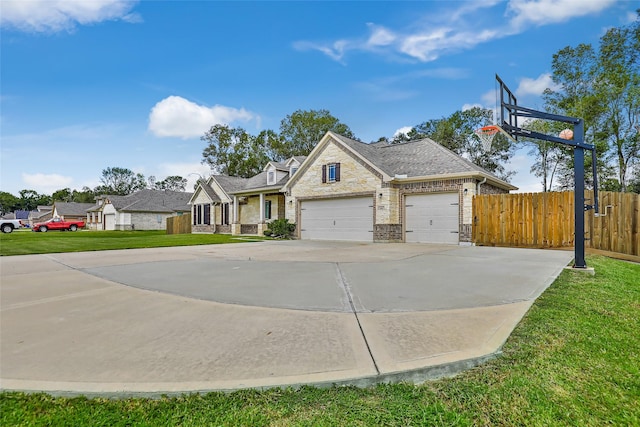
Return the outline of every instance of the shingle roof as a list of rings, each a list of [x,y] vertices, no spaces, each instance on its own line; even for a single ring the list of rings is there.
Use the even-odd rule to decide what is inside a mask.
[[[459,156],[450,150],[428,138],[404,143],[383,145],[379,144],[367,144],[334,134],[337,138],[369,161],[389,176],[404,175],[408,177],[425,176],[455,173],[469,173],[480,172],[494,176],[490,172]]]
[[[166,190],[154,190],[146,189],[124,196],[105,196],[118,211],[142,212],[169,213],[179,211],[189,211],[191,207],[187,204],[193,193],[189,192],[181,192]]]
[[[278,182],[272,185],[267,185],[267,172],[261,172],[254,176],[249,178],[242,178],[223,175],[212,176],[224,190],[228,194],[232,194],[259,189],[267,189],[271,188],[275,189],[279,189],[288,181],[289,177],[288,173]],[[288,171],[288,167],[284,169]]]
[[[93,203],[88,203],[66,202],[55,202],[54,204],[57,214],[61,216],[69,215],[73,215],[78,216],[86,214],[87,210],[92,208],[96,205]]]
[[[213,189],[210,185],[203,181],[199,181],[198,183],[199,185],[202,189],[209,197],[213,202],[220,202],[221,200],[220,198]]]

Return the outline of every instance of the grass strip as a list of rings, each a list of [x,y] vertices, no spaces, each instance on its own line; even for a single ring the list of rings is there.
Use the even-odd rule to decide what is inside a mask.
[[[18,231],[8,234],[0,234],[0,256],[72,252],[110,250],[121,249],[148,248],[235,243],[264,240],[264,238],[256,237],[249,238],[224,234],[168,234],[164,231],[91,231],[82,230],[76,232],[62,231],[50,231],[45,233],[25,231]]]
[[[640,265],[590,255],[587,262],[596,269],[595,277],[566,270],[535,303],[504,346],[504,356],[455,377],[417,385],[405,384],[383,385],[362,389],[350,387],[254,390],[150,399],[128,399],[118,400],[52,397],[45,394],[0,393],[0,425],[15,426],[85,425],[92,426],[196,426],[209,425],[232,426],[405,426],[413,425],[454,426],[490,425],[507,426],[565,426],[640,425],[640,338]]]

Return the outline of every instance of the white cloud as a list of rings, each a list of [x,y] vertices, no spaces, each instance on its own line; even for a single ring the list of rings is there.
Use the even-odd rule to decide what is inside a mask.
[[[52,174],[34,173],[36,174],[21,173],[22,180],[26,185],[26,189],[31,189],[39,193],[50,194],[55,191],[63,188],[72,187],[73,178],[57,174]]]
[[[128,22],[141,22],[141,17],[137,14],[130,12],[137,1],[108,0],[2,0],[2,13],[0,17],[0,25],[26,32],[48,32],[71,31],[78,25],[89,25],[110,20],[122,20]]]
[[[617,0],[512,0],[508,2],[507,11],[507,16],[512,16],[510,23],[512,27],[515,31],[519,31],[523,28],[531,24],[536,25],[543,25],[564,22],[572,18],[583,16],[599,12],[614,4]]]
[[[396,40],[396,36],[393,32],[389,30],[384,27],[370,23],[366,24],[371,28],[371,33],[368,39],[367,44],[370,46],[386,46],[392,44]]]
[[[411,126],[404,126],[406,127],[402,127],[396,130],[393,135],[394,138],[399,135],[402,134],[406,135],[414,128]]]
[[[259,117],[243,108],[239,109],[218,105],[211,107],[199,105],[179,96],[169,96],[156,104],[150,112],[148,129],[155,135],[161,137],[179,137],[184,139],[200,137],[212,126],[218,124],[229,124],[239,121],[259,120]]]
[[[396,30],[373,23],[368,23],[369,34],[351,39],[340,39],[332,43],[320,43],[301,41],[294,43],[294,47],[299,50],[317,50],[343,64],[346,56],[351,51],[367,51],[397,58],[398,54],[422,62],[434,61],[442,55],[469,49],[486,42],[523,32],[529,27],[560,23],[570,19],[600,12],[614,4],[616,0],[511,0],[507,2],[495,0],[471,2],[448,2],[456,7],[443,13],[433,12],[428,15],[419,16],[412,22],[408,22],[400,29]],[[479,18],[482,9],[499,8],[503,10],[488,10],[496,19],[484,20]]]
[[[531,95],[538,96],[542,94],[545,89],[549,88],[555,91],[560,89],[560,86],[553,82],[552,78],[550,73],[542,74],[535,79],[525,77],[521,79],[518,87],[515,91],[518,96],[522,96]]]

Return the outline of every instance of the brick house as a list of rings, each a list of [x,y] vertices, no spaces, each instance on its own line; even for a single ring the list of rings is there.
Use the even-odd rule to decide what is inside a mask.
[[[475,194],[506,193],[517,188],[429,139],[391,145],[386,143],[366,144],[329,131],[317,145],[281,190],[285,195],[285,217],[296,224],[297,238],[305,239],[349,240],[383,242],[414,242],[458,244],[471,241],[472,211],[472,199]]]
[[[235,235],[244,234],[262,235],[272,220],[285,218],[284,194],[280,191],[286,183],[296,172],[305,159],[304,155],[289,158],[286,162],[268,162],[260,173],[250,178],[233,177],[224,175],[212,175],[207,180],[199,182],[189,202],[192,208],[192,233],[230,233]]]

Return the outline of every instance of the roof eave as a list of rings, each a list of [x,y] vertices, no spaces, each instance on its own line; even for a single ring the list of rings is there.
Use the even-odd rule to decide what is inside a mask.
[[[466,178],[474,178],[480,180],[487,179],[487,183],[510,191],[518,190],[518,187],[489,174],[479,171],[473,172],[460,172],[444,174],[427,175],[421,176],[402,177],[396,176],[391,178],[388,182],[393,183],[405,183],[425,181]]]

